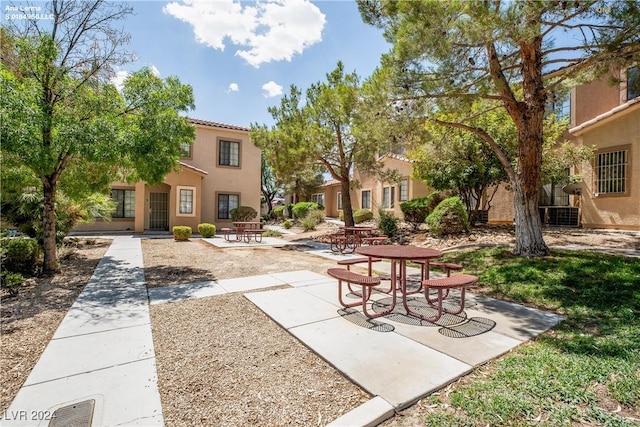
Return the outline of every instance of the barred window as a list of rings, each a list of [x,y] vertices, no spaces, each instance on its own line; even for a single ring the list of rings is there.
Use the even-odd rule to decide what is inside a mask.
[[[129,190],[111,189],[111,199],[118,204],[112,213],[113,218],[135,218],[135,190]]]
[[[324,206],[324,195],[323,193],[319,193],[317,194],[313,194],[311,197],[311,201],[323,206]]]
[[[192,156],[192,145],[188,143],[182,143],[180,144],[181,156],[183,158],[191,158]]]
[[[601,194],[615,194],[626,193],[628,184],[628,150],[621,150],[617,151],[601,152],[596,155],[596,184],[597,192]]]

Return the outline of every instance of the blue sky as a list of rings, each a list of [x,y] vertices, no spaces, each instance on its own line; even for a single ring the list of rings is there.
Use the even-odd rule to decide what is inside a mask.
[[[189,116],[247,127],[254,123],[271,125],[273,121],[266,108],[279,105],[282,94],[288,94],[292,83],[304,91],[313,83],[326,80],[326,74],[333,70],[340,59],[348,72],[356,71],[362,79],[368,77],[378,64],[381,54],[390,50],[380,30],[364,24],[354,1],[322,1],[290,0],[286,2],[263,2],[257,7],[254,1],[213,0],[197,3],[187,0],[169,1],[137,1],[129,3],[136,13],[123,23],[125,30],[131,34],[131,50],[137,54],[137,61],[119,70],[122,78],[126,73],[147,66],[152,67],[161,77],[176,76],[184,83],[193,86],[196,108]]]

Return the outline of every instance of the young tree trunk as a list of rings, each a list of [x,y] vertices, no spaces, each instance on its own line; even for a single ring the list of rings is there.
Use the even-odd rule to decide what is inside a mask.
[[[57,257],[56,236],[56,215],[55,211],[57,182],[45,176],[42,180],[44,189],[43,224],[43,253],[44,257],[43,268],[43,273],[46,275],[52,274],[59,270]]]
[[[343,210],[343,214],[345,225],[349,227],[354,225],[353,215],[353,211],[351,203],[350,192],[350,182],[347,177],[346,179],[341,180],[341,193]]]

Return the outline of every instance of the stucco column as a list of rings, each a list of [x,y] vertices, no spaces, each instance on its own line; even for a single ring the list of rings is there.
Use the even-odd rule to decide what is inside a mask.
[[[145,220],[146,220],[148,213],[146,198],[146,182],[140,181],[135,184],[135,225],[134,229],[136,234],[142,234],[144,231]]]

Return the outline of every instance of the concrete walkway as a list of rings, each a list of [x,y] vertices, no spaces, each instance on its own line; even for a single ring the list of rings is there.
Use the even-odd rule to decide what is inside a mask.
[[[0,423],[9,426],[48,425],[50,416],[58,409],[57,425],[73,425],[69,420],[74,417],[77,425],[109,426],[124,425],[160,426],[164,424],[158,388],[148,303],[157,304],[286,285],[290,288],[248,293],[244,296],[311,349],[374,397],[367,403],[333,422],[331,426],[374,426],[394,413],[460,377],[475,367],[504,353],[554,326],[561,320],[560,316],[485,297],[469,295],[466,311],[456,316],[446,315],[435,325],[402,315],[401,303],[393,314],[374,320],[367,319],[356,309],[343,310],[338,303],[337,285],[334,279],[307,270],[216,281],[202,282],[147,290],[145,285],[140,238],[119,235],[114,241],[95,271],[89,283],[73,305]],[[309,252],[334,259],[342,259],[349,256],[331,254],[325,246],[309,247]],[[389,295],[381,294],[375,296],[381,306],[388,303]],[[418,310],[429,310],[417,298],[410,303]],[[389,263],[382,262],[373,266],[387,271]]]
[[[96,269],[91,279],[63,320],[41,357],[0,422],[1,426],[27,426],[50,425],[137,426],[159,426],[164,424],[157,379],[140,238],[121,236],[115,239]],[[52,420],[53,413],[58,410],[56,419]]]

